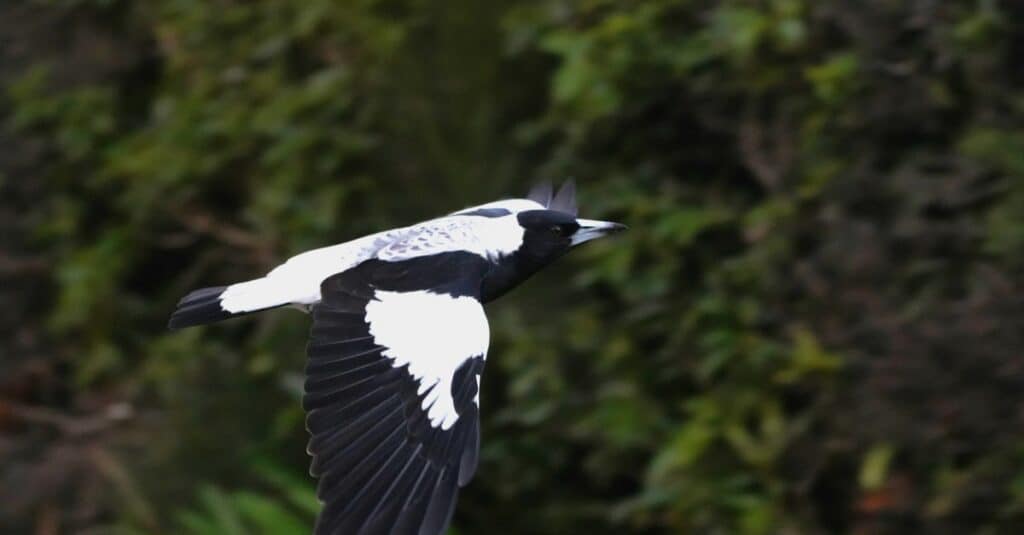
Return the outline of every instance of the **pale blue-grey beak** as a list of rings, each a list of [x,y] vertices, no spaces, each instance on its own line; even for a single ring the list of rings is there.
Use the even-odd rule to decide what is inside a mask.
[[[571,244],[574,246],[601,237],[626,230],[628,226],[618,223],[578,218],[576,221],[581,227],[571,236]]]

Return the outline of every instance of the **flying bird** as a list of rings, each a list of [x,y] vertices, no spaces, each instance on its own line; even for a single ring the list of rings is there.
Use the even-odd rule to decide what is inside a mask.
[[[549,182],[535,186],[525,199],[508,199],[464,209],[439,218],[299,254],[258,279],[192,291],[181,300],[168,325],[173,330],[280,307],[293,306],[312,314],[303,405],[310,437],[311,474],[318,479],[317,496],[323,504],[314,529],[316,535],[402,534],[441,535],[450,523],[459,490],[469,482],[477,468],[479,448],[479,388],[489,343],[489,327],[482,305],[496,299],[579,244],[626,229],[622,224],[578,218],[574,182],[566,182],[555,195]]]

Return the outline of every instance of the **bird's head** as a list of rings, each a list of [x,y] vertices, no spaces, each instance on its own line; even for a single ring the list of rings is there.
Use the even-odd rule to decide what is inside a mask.
[[[625,230],[626,226],[618,223],[578,218],[574,182],[570,180],[554,194],[551,184],[546,182],[535,186],[525,199],[513,199],[486,204],[457,212],[452,215],[482,216],[491,219],[495,230],[491,235],[495,243],[503,244],[495,249],[498,267],[485,283],[485,292],[492,298],[505,292],[580,244],[611,234]]]
[[[569,180],[554,194],[550,183],[546,182],[535,185],[528,195],[528,199],[535,202],[544,208],[520,211],[516,216],[518,224],[524,229],[522,251],[538,258],[549,260],[554,260],[575,246],[607,235],[625,230],[627,226],[617,223],[579,218],[576,200],[576,190],[574,181]]]
[[[555,260],[577,245],[627,229],[625,225],[617,223],[579,218],[569,213],[547,209],[520,211],[516,216],[517,224],[523,228],[522,244],[518,251],[534,259],[549,262]]]

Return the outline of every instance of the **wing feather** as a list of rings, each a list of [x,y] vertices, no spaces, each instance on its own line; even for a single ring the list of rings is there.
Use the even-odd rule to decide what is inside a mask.
[[[315,529],[315,534],[345,534],[410,533],[420,535],[440,535],[451,521],[460,486],[467,484],[476,468],[479,447],[478,388],[487,346],[478,347],[479,334],[464,340],[466,327],[487,323],[479,303],[479,290],[486,264],[482,257],[470,253],[447,252],[400,261],[371,260],[327,279],[321,286],[322,302],[313,308],[314,325],[311,331],[303,404],[310,433],[311,474],[319,478],[317,493],[324,505]]]

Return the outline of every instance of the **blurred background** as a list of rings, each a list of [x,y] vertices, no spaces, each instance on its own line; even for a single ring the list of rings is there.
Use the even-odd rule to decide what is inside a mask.
[[[536,180],[577,177],[585,216],[624,221],[632,232],[582,249],[489,308],[493,340],[483,386],[483,465],[460,499],[453,534],[739,534],[1024,533],[1024,3],[1013,0],[653,0],[493,0],[4,0],[0,16],[0,532],[15,534],[306,534],[316,513],[300,400],[308,317],[288,310],[172,334],[164,328],[178,298],[191,289],[253,278],[292,254],[499,198],[523,195]]]

